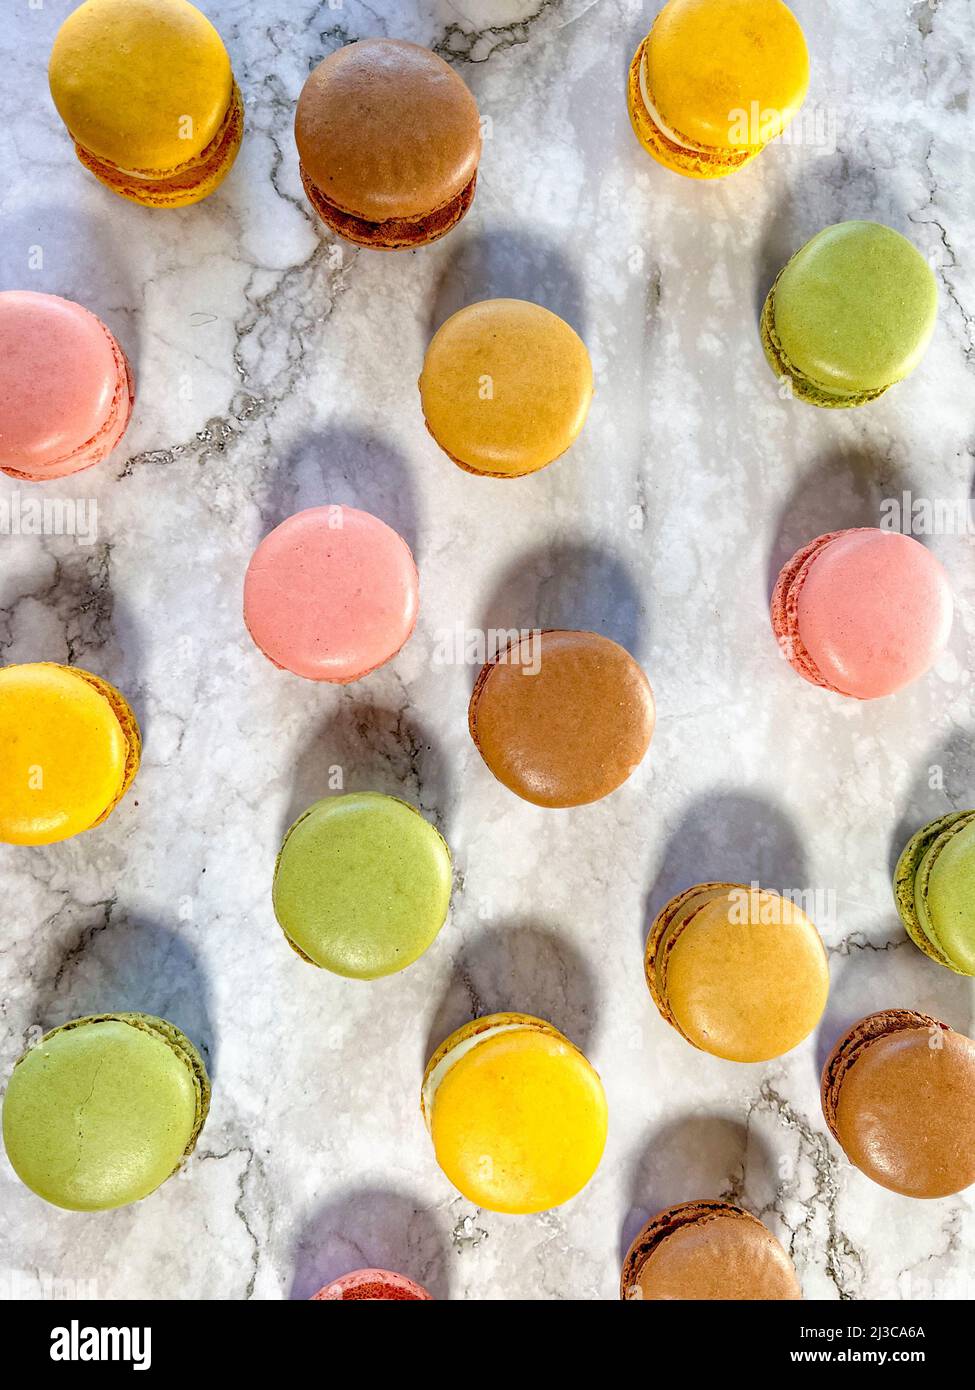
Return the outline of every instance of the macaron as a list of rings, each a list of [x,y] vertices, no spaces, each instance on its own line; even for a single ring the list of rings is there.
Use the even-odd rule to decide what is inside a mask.
[[[299,96],[295,118],[295,133],[302,184],[314,210],[330,229],[352,243],[381,250],[411,249],[436,241],[459,223],[473,202],[482,143],[479,112],[473,96],[459,75],[436,54],[409,41],[369,37],[337,49],[310,73]]]
[[[961,975],[975,976],[975,810],[953,812],[928,823],[910,838],[899,857],[894,876],[894,894],[898,912],[911,939],[930,958]]]
[[[88,0],[66,18],[56,37],[49,64],[49,82],[55,106],[73,141],[78,159],[102,183],[123,198],[146,207],[173,208],[196,203],[214,191],[229,172],[242,141],[243,107],[225,46],[211,22],[187,0]]]
[[[657,1214],[641,1230],[627,1254],[621,1274],[621,1298],[626,1300],[755,1301],[799,1300],[802,1295],[796,1271],[786,1251],[759,1219],[734,1204],[718,1200],[701,1200],[679,1204]]]
[[[793,395],[815,406],[839,408],[860,406],[877,398],[916,369],[933,334],[937,311],[937,287],[934,273],[920,252],[904,237],[886,225],[864,221],[849,221],[824,228],[793,256],[770,289],[761,318],[761,338],[768,362],[778,379],[787,381]]]
[[[112,333],[95,315],[80,305],[57,296],[29,291],[0,291],[0,471],[19,480],[34,482],[65,477],[99,463],[117,447],[129,423],[134,397],[134,384],[128,361]]]
[[[521,1013],[497,1013],[473,1020],[455,1031],[436,1049],[427,1066],[422,1086],[421,1107],[440,1168],[465,1198],[484,1210],[525,1215],[556,1207],[574,1197],[592,1178],[603,1152],[607,1131],[607,1104],[600,1077],[582,1053],[549,1022]]]
[[[751,161],[788,126],[803,104],[809,83],[809,58],[803,32],[791,11],[779,0],[670,0],[658,14],[650,33],[637,49],[628,74],[627,103],[634,131],[647,152],[664,167],[692,178],[707,179],[727,176]]]
[[[694,1046],[717,1057],[739,1062],[767,1061],[787,1053],[805,1039],[819,1023],[827,1001],[829,979],[826,951],[814,924],[795,902],[753,885],[711,882],[692,886],[670,900],[656,916],[647,938],[644,977],[661,1016]]]
[[[251,559],[245,577],[243,602],[244,622],[256,645],[275,666],[307,679],[343,684],[358,680],[392,659],[413,634],[419,605],[418,573],[408,544],[394,530],[370,513],[334,504],[307,509],[286,519],[262,540]]]
[[[912,537],[878,528],[857,528],[824,534],[800,549],[781,570],[771,600],[771,624],[782,651],[795,671],[808,682],[843,696],[864,700],[891,695],[925,674],[933,666],[948,641],[952,623],[953,600],[947,574],[932,553]]]
[[[371,1301],[432,1301],[432,1295],[422,1286],[403,1275],[375,1268],[355,1270],[331,1282],[315,1293],[310,1301],[352,1300]]]
[[[347,978],[373,979],[406,969],[428,949],[447,919],[452,874],[450,850],[436,828],[408,803],[379,793],[352,793],[317,801],[290,827],[276,861],[272,896],[276,918],[292,948],[308,962]]]
[[[511,478],[536,472],[564,454],[580,433],[588,413],[593,392],[593,371],[585,344],[565,321],[541,305],[517,299],[493,299],[467,306],[449,318],[436,333],[427,350],[419,386],[426,426],[442,450],[463,470],[486,477]]]
[[[519,634],[480,671],[469,704],[469,732],[482,758],[495,777],[524,800],[546,807],[573,807],[599,800],[617,789],[637,767],[649,748],[655,721],[655,704],[649,681],[633,657],[620,644],[589,631],[544,630]]]
[[[0,668],[0,842],[36,846],[64,840],[103,823],[127,792],[138,768],[142,742],[135,715],[122,694],[105,680],[79,668],[51,663],[28,663]]]
[[[883,1188],[914,1198],[938,1198],[958,1193],[975,1182],[975,1042],[934,1019],[908,1009],[887,1009],[862,1018],[835,1044],[822,1073],[822,1102],[826,1125],[853,1165]]]
[[[3,1137],[7,1155],[16,1174],[32,1191],[54,1205],[76,1211],[94,1211],[120,1207],[147,1197],[175,1172],[194,1147],[209,1108],[210,1086],[203,1060],[191,1041],[170,1022],[142,1013],[114,1013],[79,1018],[55,1028],[19,1058],[8,1081],[3,1104]]]

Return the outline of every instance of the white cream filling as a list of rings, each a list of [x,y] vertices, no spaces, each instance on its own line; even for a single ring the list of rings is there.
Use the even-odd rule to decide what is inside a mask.
[[[437,1089],[452,1067],[477,1046],[491,1038],[511,1031],[524,1031],[527,1025],[523,1023],[509,1023],[495,1025],[475,1034],[452,1046],[444,1056],[429,1073],[422,1087],[423,1110],[428,1131],[431,1127],[433,1105]]]
[[[687,143],[686,138],[681,137],[666,124],[649,97],[647,77],[648,63],[648,54],[645,49],[642,57],[639,70],[639,83],[641,96],[645,107],[650,118],[667,139],[679,147],[691,153],[708,153],[708,148]]]

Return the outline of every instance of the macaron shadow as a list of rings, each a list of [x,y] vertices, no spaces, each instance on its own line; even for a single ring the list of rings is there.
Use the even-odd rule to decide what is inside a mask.
[[[293,752],[290,795],[279,830],[281,839],[293,823],[312,803],[334,794],[365,791],[380,792],[409,802],[437,827],[449,844],[449,813],[453,801],[447,763],[438,737],[406,709],[394,709],[347,696],[336,710],[317,726],[304,730]],[[342,777],[341,787],[329,783],[336,774]]]
[[[258,529],[250,540],[251,547],[289,516],[310,506],[341,504],[370,512],[396,530],[406,541],[418,561],[419,517],[417,495],[408,460],[393,444],[378,435],[336,422],[319,431],[306,434],[291,443],[277,462],[268,466],[266,489],[255,497],[261,513]]]
[[[798,833],[786,813],[758,795],[717,789],[697,799],[685,810],[676,829],[669,836],[661,859],[651,876],[644,918],[639,924],[641,951],[654,917],[673,896],[698,882],[758,883],[781,894],[807,889],[807,864]]]
[[[511,298],[535,302],[560,316],[585,342],[586,330],[585,298],[581,276],[556,243],[522,227],[506,227],[489,230],[462,230],[451,237],[445,251],[444,263],[432,296],[427,338],[431,338],[445,321],[464,306],[495,298]]]
[[[779,514],[769,555],[766,579],[767,597],[770,601],[781,568],[805,544],[821,535],[840,530],[864,527],[880,527],[885,517],[881,509],[884,499],[899,499],[904,491],[914,491],[909,475],[901,465],[868,449],[857,448],[843,453],[830,452],[813,463],[795,484]]]
[[[449,1298],[448,1241],[436,1211],[427,1208],[407,1193],[372,1187],[358,1187],[329,1198],[298,1234],[293,1250],[293,1272],[289,1295],[292,1300],[307,1300],[327,1283],[357,1268],[381,1267],[405,1275],[424,1286],[437,1299]]]
[[[144,1012],[164,1019],[180,1028],[200,1050],[212,1080],[216,1072],[217,1048],[209,980],[196,948],[179,931],[125,912],[113,899],[93,905],[68,903],[59,911],[57,925],[46,923],[44,938],[47,947],[36,977],[39,983],[32,1004],[34,1018],[46,1031],[76,1017],[109,1012]]]
[[[617,553],[594,543],[555,542],[532,549],[506,567],[497,579],[482,610],[481,630],[562,629],[594,631],[622,645],[639,663],[642,651],[649,645],[647,601],[630,571]],[[472,669],[472,685],[479,671]]]
[[[726,1115],[690,1113],[656,1128],[630,1163],[628,1188],[629,1208],[621,1226],[619,1256],[621,1264],[638,1232],[652,1215],[678,1203],[706,1198],[726,1200],[753,1211],[743,1193],[748,1189],[750,1175],[760,1174],[762,1186],[778,1187],[774,1156],[764,1141],[737,1119]]]
[[[419,1063],[421,1075],[435,1049],[456,1029],[473,1018],[506,1011],[530,1014],[551,1023],[585,1054],[591,1044],[596,1021],[597,980],[588,960],[573,943],[543,922],[516,920],[481,928],[470,939],[454,945],[452,975],[430,1019],[424,1051]]]

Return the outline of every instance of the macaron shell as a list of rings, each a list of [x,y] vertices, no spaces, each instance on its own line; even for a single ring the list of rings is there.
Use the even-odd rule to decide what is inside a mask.
[[[584,1056],[551,1026],[537,1023],[484,1040],[451,1066],[437,1089],[429,1122],[438,1163],[453,1185],[470,1201],[487,1210],[516,1214],[539,1212],[562,1204],[578,1193],[592,1177],[603,1153],[607,1129],[606,1099],[598,1076]]]
[[[648,86],[652,102],[669,128],[689,144],[721,150],[760,147],[779,134],[801,108],[810,81],[808,52],[800,24],[781,0],[671,0],[658,15],[648,40]],[[754,102],[760,128],[742,138],[736,113],[751,113]]]
[[[49,64],[51,92],[59,114],[76,142],[91,154],[124,170],[160,176],[196,159],[212,141],[223,124],[231,102],[232,76],[228,54],[215,28],[198,9],[182,0],[87,0],[64,21],[55,40]]]
[[[836,692],[864,700],[892,694],[926,673],[934,664],[949,639],[952,620],[952,595],[944,569],[931,552],[911,537],[874,528],[862,528],[838,533],[813,556],[800,577],[795,614],[799,639],[824,684]]]
[[[817,388],[838,397],[880,392],[904,378],[917,366],[930,340],[937,314],[937,287],[933,273],[919,251],[899,233],[879,223],[852,221],[825,228],[792,257],[774,285],[774,340],[787,371],[795,371]]]
[[[16,844],[47,844],[65,839],[101,823],[125,793],[138,766],[141,743],[135,717],[122,696],[106,682],[76,668],[40,663],[10,666],[0,670],[0,836],[0,841]]]
[[[374,1268],[354,1271],[333,1281],[314,1294],[311,1301],[432,1301],[432,1297],[426,1289],[405,1276]]]
[[[198,1052],[177,1028],[145,1015],[125,1014],[82,1018],[49,1033],[17,1062],[8,1082],[3,1107],[3,1137],[8,1157],[19,1178],[44,1200],[73,1211],[93,1211],[118,1207],[144,1198],[166,1180],[193,1146],[209,1105],[209,1084]]]
[[[928,847],[918,867],[915,888],[915,904],[918,920],[924,933],[957,973],[975,977],[975,812],[952,818]]]
[[[621,1284],[621,1297],[632,1300],[796,1300],[802,1298],[797,1274],[786,1252],[763,1223],[749,1213],[726,1203],[703,1201],[672,1208],[653,1219],[638,1236],[625,1262]]]
[[[566,322],[540,305],[521,300],[495,299],[467,306],[442,324],[429,346],[419,384],[422,407],[429,430],[439,445],[457,464],[471,472],[496,477],[515,477],[537,471],[563,454],[576,439],[587,417],[593,390],[592,366],[584,343]]]
[[[907,1196],[932,1199],[957,1193],[975,1182],[975,1042],[938,1026],[933,1029],[915,1027],[887,1033],[869,1042],[842,1077],[835,1106],[835,1134],[852,1163],[879,1185]]]
[[[485,666],[476,682],[469,708],[470,733],[489,770],[507,787],[526,800],[540,806],[563,807],[588,804],[615,791],[639,765],[651,742],[655,719],[654,696],[645,674],[626,650],[609,639],[592,632],[549,630],[514,641],[498,660]]]
[[[99,319],[82,306],[56,296],[28,291],[0,292],[0,471],[24,480],[39,481],[66,476],[97,463],[114,449],[128,425],[134,392],[127,362],[115,338]]]
[[[481,150],[480,118],[473,96],[459,75],[436,54],[415,44],[399,39],[371,38],[343,46],[324,60],[308,77],[300,95],[295,116],[295,136],[302,169],[316,189],[341,210],[374,223],[422,217],[458,197],[475,177]]]
[[[725,1059],[742,1062],[766,1061],[784,1054],[804,1040],[819,1022],[825,1007],[830,982],[824,946],[812,922],[795,904],[770,892],[733,884],[725,893],[711,891],[690,899],[669,937],[659,943],[664,953],[663,969],[656,977],[665,999],[668,1017],[687,1040],[702,1050]]]
[[[277,860],[273,886],[273,905],[278,922],[293,946],[310,962],[347,978],[372,979],[402,970],[422,955],[436,937],[448,914],[452,876],[450,852],[436,828],[404,801],[375,793],[354,793],[317,802],[290,828]]]
[[[310,680],[346,683],[360,678],[394,657],[412,634],[418,613],[419,582],[412,554],[404,539],[376,517],[349,507],[325,506],[302,511],[284,521],[260,543],[249,564],[244,583],[244,621],[255,643],[275,665]]]
[[[955,968],[928,932],[932,930],[928,915],[922,922],[919,907],[923,896],[916,892],[917,871],[930,846],[948,826],[975,813],[962,812],[950,814],[923,827],[912,836],[900,854],[894,873],[893,889],[896,906],[905,929],[916,946],[932,960],[947,968]]]

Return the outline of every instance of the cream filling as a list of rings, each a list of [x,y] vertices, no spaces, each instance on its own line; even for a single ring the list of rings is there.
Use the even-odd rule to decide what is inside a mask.
[[[639,68],[639,84],[641,96],[645,107],[650,118],[667,139],[679,147],[691,153],[710,153],[707,147],[687,143],[686,137],[681,137],[665,123],[649,96],[647,76],[648,64],[648,55],[645,49]]]
[[[527,1026],[523,1023],[507,1023],[493,1026],[469,1037],[451,1047],[445,1055],[429,1073],[422,1087],[423,1110],[428,1131],[431,1127],[433,1105],[437,1089],[453,1066],[476,1047],[490,1038],[514,1031],[524,1031]]]

